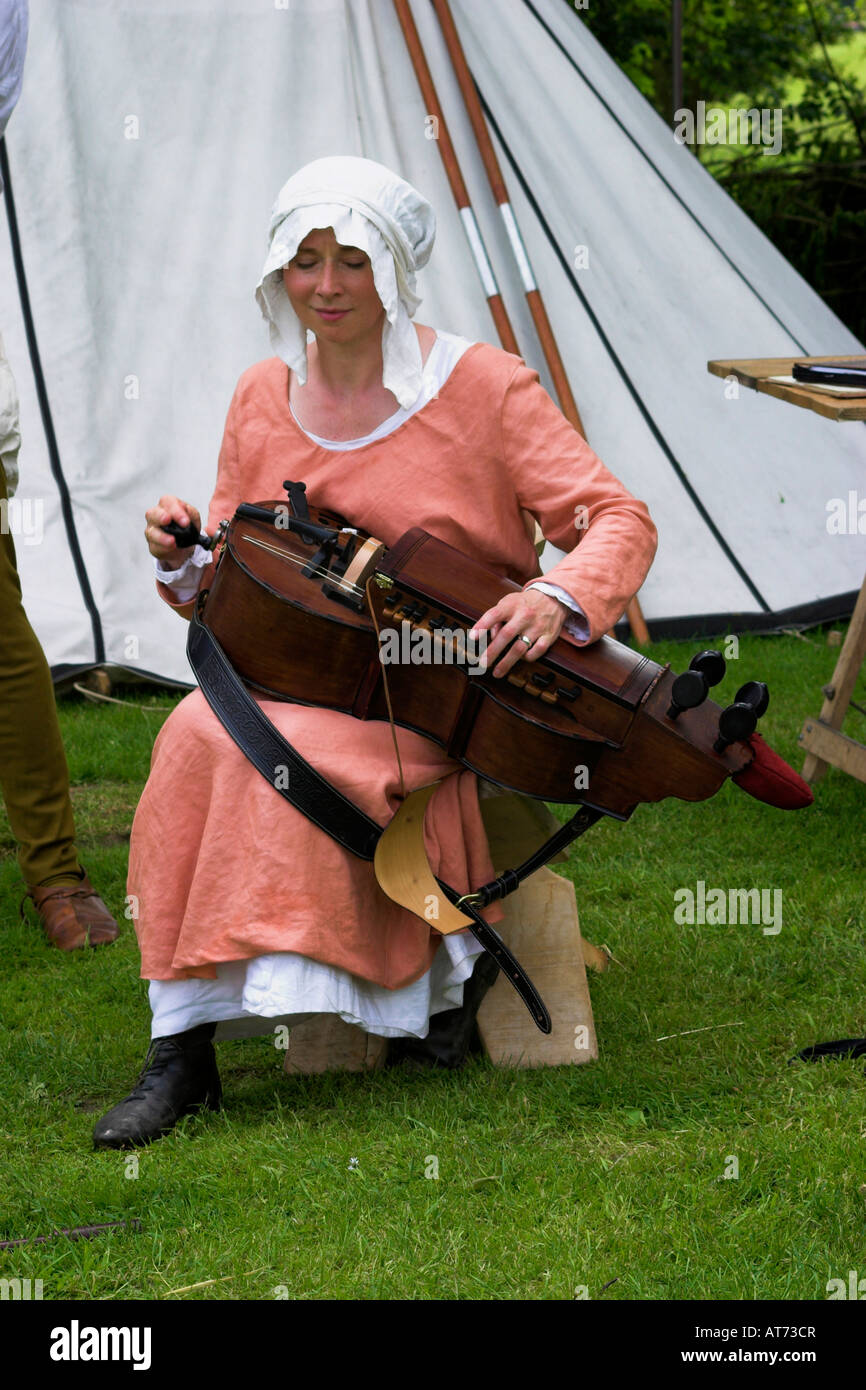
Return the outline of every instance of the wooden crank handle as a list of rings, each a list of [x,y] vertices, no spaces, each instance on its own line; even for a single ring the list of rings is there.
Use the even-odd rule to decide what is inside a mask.
[[[191,523],[185,527],[172,520],[161,524],[159,528],[173,536],[179,549],[202,544],[201,537],[203,533]]]

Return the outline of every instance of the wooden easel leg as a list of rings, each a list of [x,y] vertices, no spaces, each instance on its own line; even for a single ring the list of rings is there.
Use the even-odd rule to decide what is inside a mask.
[[[625,615],[629,623],[633,637],[640,647],[651,645],[651,639],[638,597],[634,596],[629,602],[625,611]],[[605,635],[613,639],[617,638],[615,632],[612,628]]]
[[[626,615],[634,637],[639,646],[647,646],[651,641],[647,625],[637,595],[627,604]]]
[[[866,782],[866,747],[840,732],[866,652],[866,580],[864,580],[843,646],[829,685],[824,688],[825,699],[818,720],[807,719],[799,738],[800,744],[808,751],[801,773],[806,782],[816,782],[823,776],[829,765],[837,766]]]

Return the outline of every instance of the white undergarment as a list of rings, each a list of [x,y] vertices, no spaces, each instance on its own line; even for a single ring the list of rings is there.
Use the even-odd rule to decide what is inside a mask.
[[[217,980],[150,981],[149,992],[153,1016],[151,1037],[160,1037],[182,1032],[204,1022],[217,1021],[217,1038],[234,1038],[273,1032],[278,1025],[293,1026],[318,1014],[332,1013],[370,1033],[385,1037],[427,1035],[430,1015],[462,1004],[463,982],[472,974],[475,958],[483,949],[469,932],[445,935],[429,971],[414,983],[394,991],[296,953],[273,953],[246,960],[217,964]]]

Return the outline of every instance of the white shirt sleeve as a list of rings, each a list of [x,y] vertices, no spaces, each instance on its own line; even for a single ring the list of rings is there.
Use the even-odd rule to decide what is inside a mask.
[[[186,602],[195,597],[199,589],[200,577],[199,571],[212,562],[212,556],[210,552],[197,544],[191,555],[177,569],[168,569],[161,566],[159,560],[154,557],[155,574],[157,580],[173,589],[175,596],[180,603]]]
[[[526,587],[538,588],[543,592],[559,600],[574,612],[574,616],[566,619],[563,630],[579,642],[587,642],[589,634],[589,623],[583,610],[576,600],[558,585],[540,581],[535,581]]]
[[[29,16],[27,0],[0,0],[0,136],[1,138],[20,94],[27,45]]]
[[[21,443],[18,395],[13,375],[6,357],[2,337],[0,337],[0,467],[5,472],[7,497],[11,499],[16,490],[18,482],[18,457]]]

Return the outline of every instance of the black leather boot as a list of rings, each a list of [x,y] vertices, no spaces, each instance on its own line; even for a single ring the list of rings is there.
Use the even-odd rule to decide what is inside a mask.
[[[486,950],[478,957],[471,977],[463,983],[463,1004],[457,1008],[437,1013],[431,1017],[428,1035],[422,1039],[405,1037],[389,1039],[386,1067],[394,1066],[404,1061],[418,1067],[438,1067],[457,1069],[465,1065],[475,1033],[477,1012],[484,997],[499,975],[499,966]]]
[[[154,1039],[151,1043],[142,1073],[134,1090],[100,1119],[93,1132],[94,1146],[100,1148],[130,1148],[144,1145],[170,1131],[181,1117],[203,1107],[212,1110],[220,1109],[221,1087],[212,1040],[216,1024],[206,1023],[181,1034]]]

